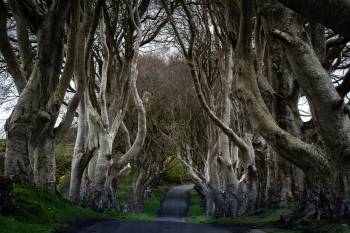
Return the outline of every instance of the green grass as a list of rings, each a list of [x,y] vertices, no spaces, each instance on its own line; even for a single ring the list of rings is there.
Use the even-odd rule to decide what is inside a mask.
[[[206,224],[210,223],[221,224],[259,224],[266,223],[275,222],[279,220],[281,215],[285,215],[290,214],[293,212],[291,209],[284,209],[262,210],[256,210],[248,213],[242,216],[234,217],[228,217],[216,218],[211,216],[207,216],[205,212],[204,202],[202,198],[198,192],[192,189],[191,194],[191,204],[188,213],[187,218],[189,222],[196,223],[202,223]]]
[[[119,219],[134,220],[155,220],[157,217],[157,213],[160,207],[160,203],[168,187],[164,186],[159,186],[153,190],[151,196],[146,199],[144,205],[144,209],[143,213],[139,213],[137,214],[113,211],[109,211],[109,214]],[[127,180],[121,184],[118,188],[117,192],[117,196],[118,204],[119,202],[122,206],[128,203],[130,198],[132,194],[132,188],[129,184]]]
[[[281,215],[283,215],[291,213],[291,210],[285,209],[265,210],[258,214],[255,214],[259,211],[254,211],[238,217],[229,217],[217,218],[206,215],[203,207],[199,207],[196,205],[191,207],[189,211],[188,220],[193,223],[203,223],[208,224],[206,223],[225,224],[259,224],[266,223],[275,222],[279,220]],[[196,215],[200,211],[202,212]]]
[[[148,199],[146,199],[144,207],[144,213],[148,213],[150,215],[157,217],[157,213],[160,207],[160,204],[168,188],[167,186],[160,186],[153,190],[153,191],[151,195]]]
[[[227,225],[242,224],[249,226],[254,226],[263,230],[268,233],[350,233],[350,230],[348,226],[345,226],[338,222],[321,221],[316,224],[312,225],[302,225],[296,226],[292,229],[285,229],[275,228],[272,223],[279,221],[281,215],[286,215],[293,214],[293,209],[281,209],[259,210],[253,211],[242,216],[238,217],[214,218],[216,217],[207,216],[205,213],[204,202],[199,194],[195,190],[191,190],[191,202],[189,210],[187,216],[187,220],[192,223],[209,224],[223,224]]]
[[[190,204],[189,209],[187,215],[187,219],[191,222],[200,222],[199,220],[200,218],[203,219],[207,217],[205,214],[205,210],[203,201],[200,195],[197,191],[193,189],[190,193]]]
[[[133,174],[127,177],[118,185],[116,193],[117,197],[117,203],[123,205],[127,204],[133,192],[133,186],[132,188],[133,179],[134,175]]]
[[[108,210],[104,212],[96,212],[90,209],[75,206],[66,201],[64,198],[57,194],[38,189],[34,189],[22,187],[15,187],[14,194],[14,209],[12,213],[7,216],[0,215],[0,233],[49,233],[55,230],[63,228],[80,221],[84,220],[113,218],[129,220],[154,220],[157,216],[157,212],[160,206],[160,202],[163,197],[166,187],[162,186],[155,189],[152,194],[145,202],[145,210],[143,213],[137,214],[124,213],[117,210]],[[124,196],[121,197],[126,203],[128,194],[130,198],[132,190],[130,187],[125,186],[120,189],[124,190]]]
[[[0,215],[0,232],[3,233],[47,233],[60,228],[65,227],[80,220],[106,218],[106,215],[87,209],[71,205],[61,197],[56,194],[37,189],[32,189],[20,187],[16,187],[14,191],[14,211],[8,216],[4,216]]]
[[[250,212],[242,216],[237,217],[223,218],[216,218],[213,220],[215,223],[226,224],[238,223],[251,224],[257,224],[273,222],[279,221],[281,215],[287,215],[292,213],[292,210],[288,209],[276,209],[272,210],[259,210]]]

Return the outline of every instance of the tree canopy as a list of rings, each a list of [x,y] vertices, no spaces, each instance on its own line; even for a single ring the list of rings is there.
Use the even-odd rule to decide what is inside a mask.
[[[350,2],[346,0],[329,1],[301,0],[90,0],[0,0],[0,104],[15,100],[14,107],[5,125],[6,138],[5,175],[12,177],[17,184],[41,187],[52,191],[56,190],[56,163],[54,150],[70,129],[76,132],[70,172],[69,201],[96,209],[116,208],[118,204],[115,197],[118,185],[127,177],[134,176],[134,193],[130,205],[131,211],[142,211],[145,194],[150,187],[154,187],[168,169],[178,162],[185,168],[189,178],[205,199],[207,214],[217,216],[236,216],[267,205],[282,206],[293,200],[304,204],[304,218],[338,218],[350,213],[350,110],[348,96],[350,89],[350,30]],[[310,111],[300,103],[305,102]]]

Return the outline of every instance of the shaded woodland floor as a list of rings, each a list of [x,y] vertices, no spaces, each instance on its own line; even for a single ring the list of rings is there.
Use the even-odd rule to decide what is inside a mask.
[[[17,186],[14,191],[14,212],[7,216],[0,215],[0,233],[47,233],[55,231],[58,233],[67,231],[67,226],[73,232],[79,229],[110,219],[117,219],[120,225],[122,221],[155,221],[158,217],[160,206],[165,194],[174,183],[171,182],[180,182],[183,178],[182,173],[177,166],[168,176],[168,181],[162,181],[158,187],[154,189],[151,195],[146,199],[143,213],[133,214],[122,211],[128,203],[129,199],[132,194],[132,179],[127,179],[118,187],[117,194],[117,199],[120,211],[112,210],[101,212],[96,212],[92,210],[72,205],[63,198],[65,194],[65,178],[64,174],[67,174],[66,156],[70,157],[72,145],[58,147],[56,154],[58,161],[59,170],[62,175],[59,187],[61,194],[48,192],[38,189],[33,189]],[[313,225],[286,226],[280,222],[281,216],[287,215],[292,213],[294,209],[277,209],[257,210],[240,217],[217,218],[209,217],[205,214],[204,201],[197,191],[193,189],[190,192],[190,198],[186,221],[190,224],[207,224],[224,226],[232,232],[248,232],[252,229],[262,229],[266,232],[277,233],[349,233],[350,231],[346,223],[350,221],[345,219],[342,223],[327,222],[323,222]],[[0,152],[1,157],[3,157],[3,149]],[[181,178],[176,177],[181,172]],[[0,163],[3,162],[1,158]]]
[[[49,233],[54,231],[58,233],[67,233],[67,226],[70,232],[76,232],[81,229],[111,219],[116,219],[119,221],[109,224],[115,224],[121,227],[130,221],[154,221],[158,219],[159,210],[166,193],[175,182],[181,182],[183,178],[181,172],[181,179],[175,176],[179,174],[179,168],[175,167],[175,171],[169,174],[167,178],[171,180],[162,181],[158,187],[154,189],[152,193],[146,200],[143,212],[138,214],[128,213],[123,210],[128,203],[129,199],[132,194],[132,179],[127,179],[118,187],[117,194],[117,200],[119,204],[119,210],[110,210],[102,212],[96,212],[92,210],[72,205],[63,198],[66,192],[64,179],[67,172],[66,157],[71,155],[72,145],[58,147],[56,154],[58,158],[58,164],[61,176],[61,181],[59,187],[61,194],[48,192],[38,189],[33,189],[17,186],[14,191],[14,212],[7,216],[0,215],[0,233]],[[257,210],[240,217],[217,218],[207,216],[205,213],[204,201],[197,191],[193,189],[190,192],[189,206],[186,219],[189,229],[191,229],[192,224],[207,224],[223,226],[231,232],[248,232],[252,229],[262,229],[268,233],[349,233],[350,231],[347,224],[350,220],[345,220],[339,223],[329,222],[322,222],[312,225],[287,226],[280,221],[281,216],[292,214],[294,210],[290,208],[280,209],[271,209]],[[2,158],[4,149],[3,148],[0,152]],[[3,162],[1,158],[0,163]]]
[[[60,195],[43,191],[20,187],[15,187],[14,200],[14,212],[6,216],[0,215],[0,233],[34,233],[65,232],[67,227],[74,225],[68,232],[79,229],[99,223],[109,219],[113,219],[112,227],[115,224],[123,228],[125,223],[130,224],[130,221],[155,221],[158,217],[158,210],[160,206],[166,190],[168,190],[168,186],[161,186],[162,188],[154,190],[153,194],[146,200],[144,212],[139,214],[130,214],[115,210],[102,212],[96,212],[92,210],[75,206],[67,202]],[[275,233],[345,233],[350,232],[349,228],[343,223],[321,222],[318,224],[312,225],[286,226],[280,223],[280,216],[290,213],[292,211],[287,209],[269,210],[260,210],[249,213],[241,217],[219,218],[207,217],[204,212],[203,200],[195,190],[191,190],[190,204],[186,219],[188,223],[186,226],[191,230],[192,224],[207,224],[223,226],[231,232],[248,232],[252,229],[262,229],[266,232]],[[129,194],[125,185],[121,196],[125,198]],[[200,230],[207,229],[199,227]]]

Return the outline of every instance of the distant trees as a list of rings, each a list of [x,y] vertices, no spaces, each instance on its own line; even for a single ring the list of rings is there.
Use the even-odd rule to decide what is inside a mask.
[[[139,87],[141,92],[146,90],[151,92],[149,101],[146,106],[148,123],[146,140],[140,155],[132,164],[136,174],[134,178],[133,185],[134,194],[129,206],[129,211],[139,212],[143,210],[143,205],[144,199],[155,186],[160,183],[165,174],[176,164],[176,133],[187,120],[189,115],[185,112],[193,112],[192,108],[196,106],[196,97],[190,94],[192,89],[187,67],[179,57],[168,57],[165,61],[161,57],[153,56],[141,56],[139,63]],[[126,114],[132,114],[131,111]]]

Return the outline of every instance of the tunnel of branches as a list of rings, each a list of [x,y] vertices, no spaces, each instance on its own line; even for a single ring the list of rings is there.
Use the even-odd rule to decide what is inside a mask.
[[[58,181],[54,149],[69,137],[74,147],[69,164],[70,173],[66,198],[72,203],[96,209],[120,208],[116,198],[118,186],[126,179],[133,175],[133,193],[127,211],[138,212],[143,210],[145,197],[162,179],[165,173],[175,165],[185,170],[187,182],[191,182],[204,199],[207,214],[215,216],[239,216],[258,208],[287,206],[294,202],[302,207],[303,217],[313,219],[342,217],[350,212],[350,108],[348,102],[350,87],[350,3],[346,0],[333,1],[293,0],[34,0],[0,0],[0,78],[1,106],[11,106],[11,113],[4,124],[4,134],[6,138],[5,175],[11,177],[16,184],[39,187],[56,192]]]

